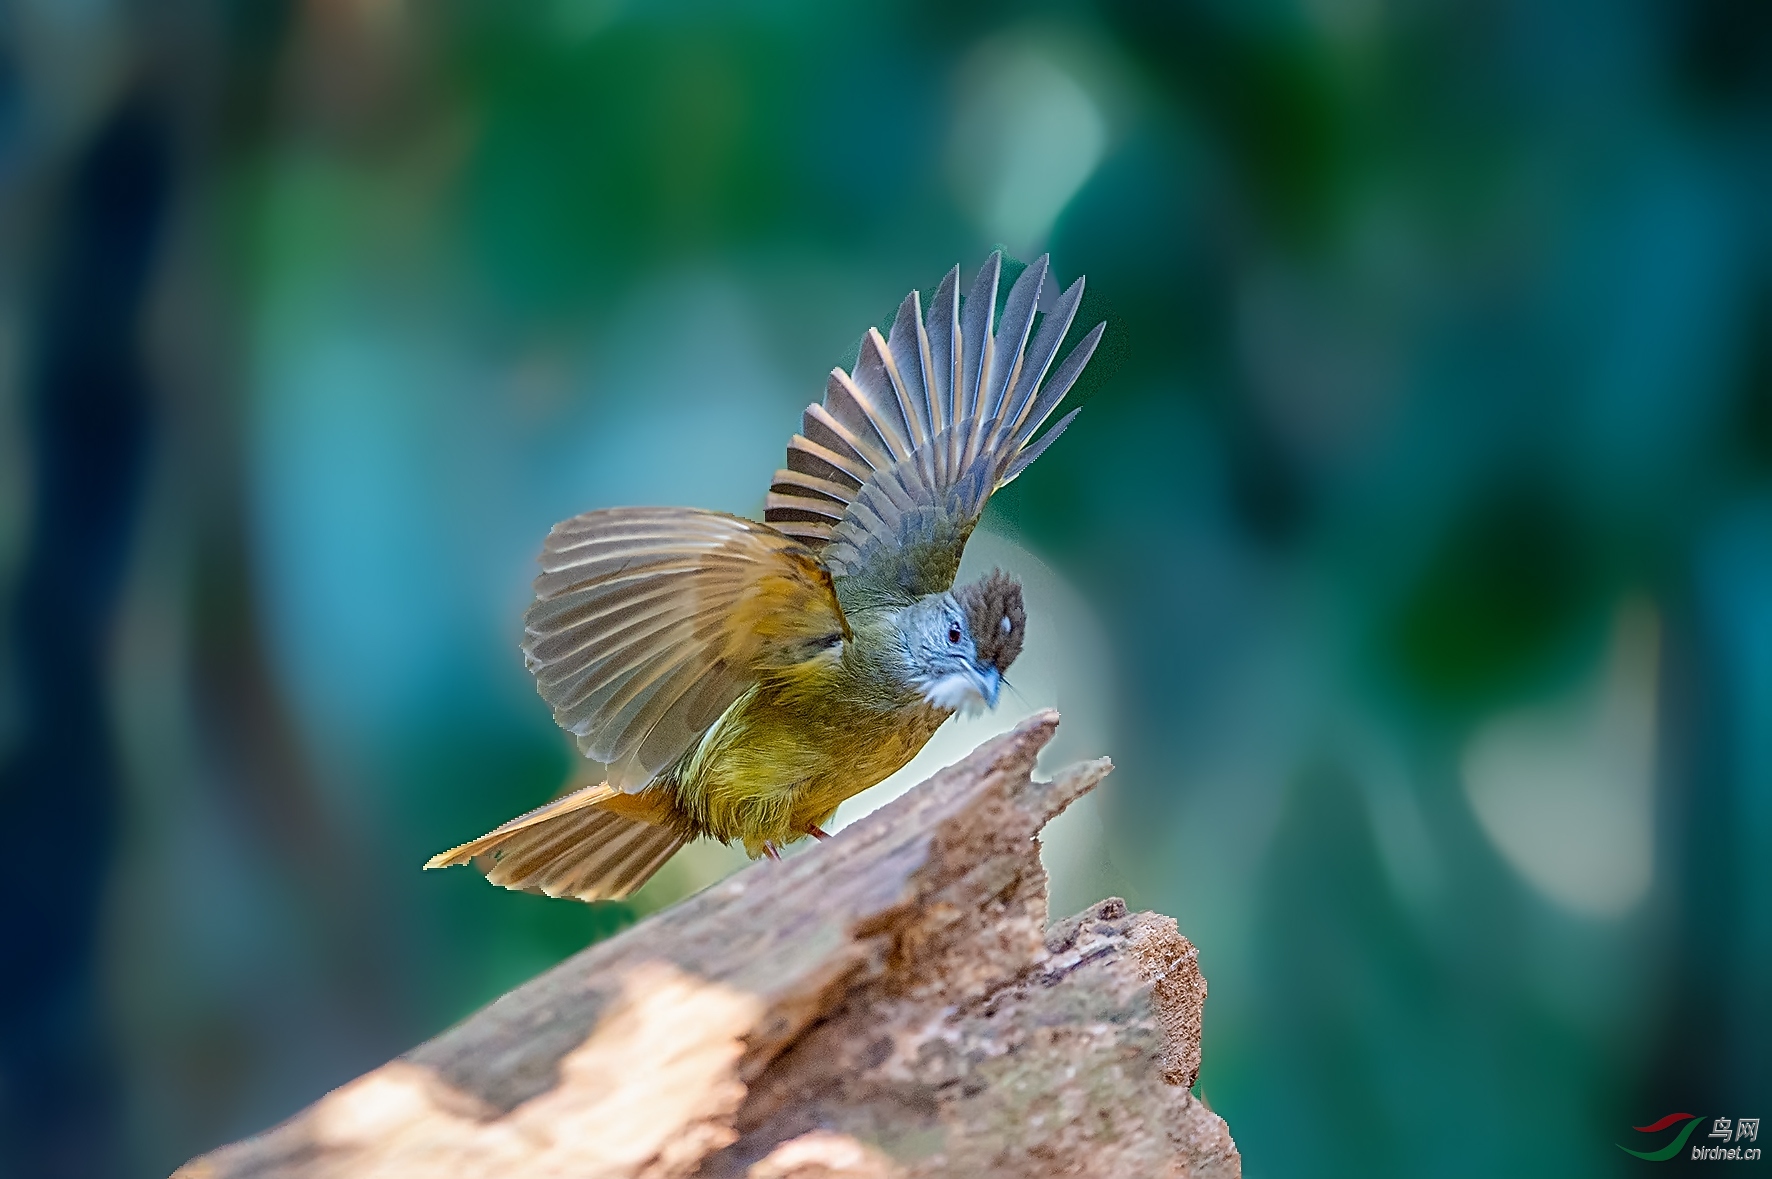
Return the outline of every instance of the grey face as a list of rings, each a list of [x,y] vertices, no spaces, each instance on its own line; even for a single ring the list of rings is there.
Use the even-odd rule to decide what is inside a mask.
[[[1025,617],[1018,584],[1004,575],[997,573],[961,589],[926,597],[901,614],[910,682],[930,706],[953,711],[995,708],[1005,672],[1020,650]]]

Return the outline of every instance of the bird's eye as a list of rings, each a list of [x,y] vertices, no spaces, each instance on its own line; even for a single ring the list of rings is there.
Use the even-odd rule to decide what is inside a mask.
[[[962,635],[961,630],[956,626],[950,626],[948,633],[948,641],[952,644],[957,644],[961,641]]]
[[[1013,628],[1012,620],[1006,616],[1000,621],[1000,628],[1003,633],[1007,634],[1011,632]]]

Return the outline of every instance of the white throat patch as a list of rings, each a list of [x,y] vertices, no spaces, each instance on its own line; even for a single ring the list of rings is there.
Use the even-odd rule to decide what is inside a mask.
[[[924,700],[933,707],[951,711],[969,711],[982,709],[987,703],[973,676],[961,672],[953,672],[934,679],[924,681],[921,686]]]

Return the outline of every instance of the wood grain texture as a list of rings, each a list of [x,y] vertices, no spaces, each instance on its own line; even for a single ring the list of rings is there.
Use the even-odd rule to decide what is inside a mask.
[[[336,1090],[280,1126],[187,1163],[178,1179],[548,1175],[776,1179],[954,1176],[1239,1176],[1240,1159],[1225,1124],[1188,1091],[1199,1069],[1201,1013],[1206,991],[1193,948],[1166,916],[1129,912],[1114,898],[1048,928],[1038,830],[1109,771],[1105,760],[1072,768],[1047,783],[1031,779],[1035,758],[1058,724],[1050,711],[1036,716],[842,833],[783,864],[763,862],[558,966],[407,1055]]]

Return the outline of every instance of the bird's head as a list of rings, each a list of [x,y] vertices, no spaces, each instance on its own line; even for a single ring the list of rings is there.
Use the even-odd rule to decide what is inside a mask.
[[[901,615],[913,684],[931,706],[948,710],[995,708],[1005,673],[1023,647],[1026,616],[1020,584],[1011,576],[994,570],[990,575],[968,584],[921,600]]]

